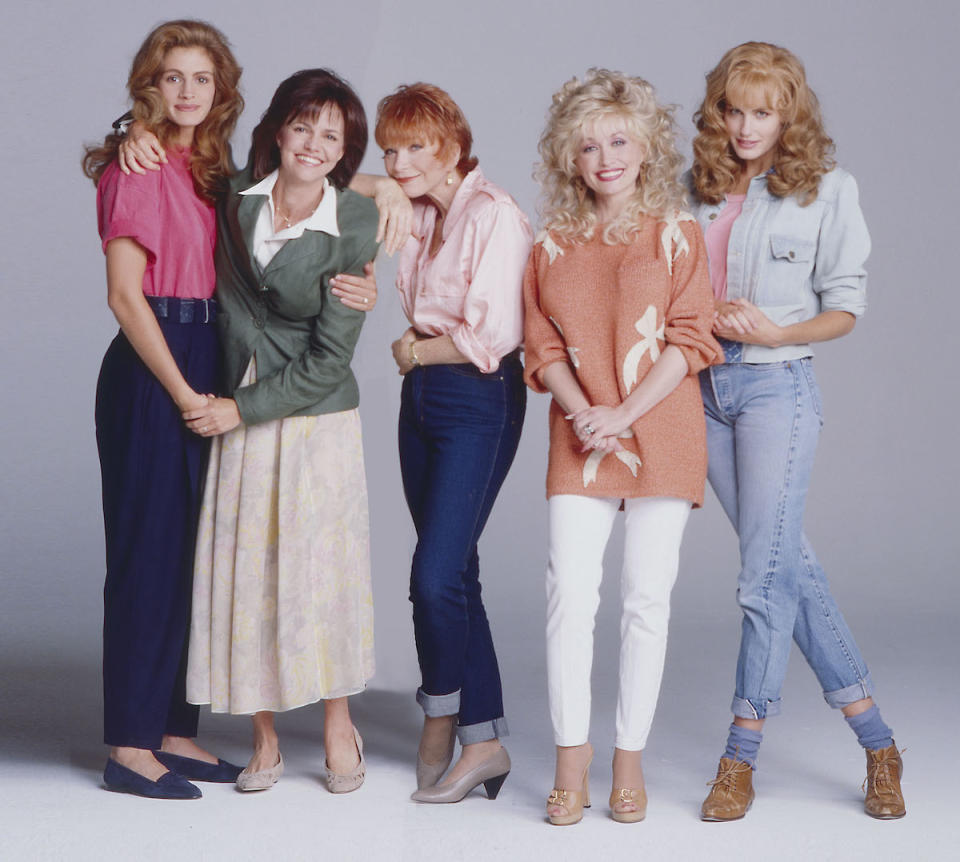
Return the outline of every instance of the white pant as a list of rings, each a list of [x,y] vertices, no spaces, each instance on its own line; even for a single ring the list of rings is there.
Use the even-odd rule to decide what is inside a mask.
[[[549,559],[546,578],[547,606],[547,659],[549,698],[556,745],[579,746],[588,740],[591,703],[590,684],[595,616],[598,606],[604,552],[621,500],[557,494],[549,499]],[[622,605],[619,692],[616,723],[616,747],[626,751],[644,749],[657,702],[665,657],[669,612],[669,597],[677,576],[680,542],[691,508],[690,502],[679,498],[631,498],[625,501],[625,542],[621,583]]]

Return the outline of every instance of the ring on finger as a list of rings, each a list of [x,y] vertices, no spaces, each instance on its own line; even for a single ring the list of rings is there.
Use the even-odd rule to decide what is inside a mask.
[[[592,425],[588,423],[588,424],[584,426],[584,431],[589,435],[595,434],[595,430]]]
[[[366,305],[369,301],[367,297],[363,297],[362,299],[362,303]]]
[[[201,426],[200,430],[203,433],[207,431],[207,426]]]

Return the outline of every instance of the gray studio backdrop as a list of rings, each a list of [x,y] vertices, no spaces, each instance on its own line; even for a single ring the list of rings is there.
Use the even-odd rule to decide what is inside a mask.
[[[957,23],[952,2],[870,2],[798,0],[531,2],[304,2],[237,3],[218,0],[114,5],[40,1],[4,13],[0,75],[4,111],[2,379],[2,595],[0,635],[5,672],[60,665],[89,671],[98,664],[103,548],[92,400],[100,360],[116,326],[106,306],[103,258],[96,231],[93,187],[80,173],[81,144],[97,139],[126,105],[124,83],[132,55],[149,28],[165,18],[185,16],[209,19],[226,31],[242,64],[247,108],[235,137],[235,153],[245,156],[251,130],[279,80],[297,69],[326,64],[350,79],[366,103],[371,120],[377,99],[400,83],[426,79],[449,89],[472,123],[481,165],[536,220],[537,188],[531,177],[539,132],[552,92],[570,76],[598,64],[649,78],[665,101],[675,103],[687,153],[704,74],[729,46],[752,37],[786,44],[804,59],[843,165],[856,176],[873,239],[867,315],[849,338],[819,348],[816,362],[828,417],[809,504],[808,529],[881,686],[910,684],[882,671],[889,650],[906,650],[929,667],[931,646],[946,669],[957,657],[950,626],[960,590],[956,580],[958,543],[953,506],[957,482],[955,376],[956,252]],[[356,356],[371,507],[378,671],[373,686],[411,691],[418,681],[406,584],[413,535],[401,490],[394,435],[400,383],[387,348],[405,326],[392,285],[393,261],[379,260],[380,303],[367,322]],[[532,697],[546,719],[542,634],[545,545],[546,397],[532,395],[521,448],[480,547],[485,593],[506,676],[507,701]],[[676,593],[666,686],[690,708],[725,714],[739,619],[734,601],[736,542],[711,493],[690,520]],[[618,617],[616,579],[620,556],[615,532],[598,629],[598,662],[612,670]],[[379,152],[371,145],[363,169],[380,171]],[[706,700],[705,681],[714,678],[723,698]]]

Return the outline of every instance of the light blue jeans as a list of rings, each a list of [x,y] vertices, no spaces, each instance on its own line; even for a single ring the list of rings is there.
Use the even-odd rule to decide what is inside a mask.
[[[743,364],[741,344],[722,341],[728,362],[701,372],[700,381],[707,422],[710,482],[738,535],[742,566],[738,582],[738,601],[744,614],[732,712],[741,718],[762,719],[781,712],[781,687],[785,677],[792,641],[796,642],[817,677],[829,706],[840,708],[872,695],[870,676],[849,629],[829,591],[828,581],[803,530],[804,507],[822,419],[820,396],[810,358],[765,364]]]

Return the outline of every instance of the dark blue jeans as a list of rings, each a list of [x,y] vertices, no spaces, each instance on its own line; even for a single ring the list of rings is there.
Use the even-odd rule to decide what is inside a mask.
[[[399,424],[399,449],[405,495],[419,538],[412,564],[410,596],[422,683],[416,697],[428,716],[458,715],[459,737],[463,745],[506,735],[499,669],[481,593],[477,544],[497,495],[516,453],[526,407],[526,391],[517,354],[504,357],[497,372],[484,374],[471,364],[437,365],[415,368],[404,378]]]

